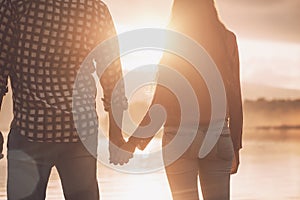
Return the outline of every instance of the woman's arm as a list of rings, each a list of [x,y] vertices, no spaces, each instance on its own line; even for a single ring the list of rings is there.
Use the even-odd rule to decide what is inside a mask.
[[[228,96],[229,116],[230,118],[229,125],[231,133],[231,138],[233,143],[234,151],[234,159],[232,165],[231,174],[237,173],[239,166],[240,160],[239,151],[242,147],[242,142],[243,120],[243,116],[242,97],[241,93],[240,74],[239,55],[238,51],[238,47],[236,37],[232,32],[228,31],[228,45],[231,61],[231,69],[228,75],[230,83],[228,90]]]
[[[230,37],[230,42],[233,47],[232,60],[232,73],[233,71],[232,83],[229,90],[228,101],[230,120],[230,128],[233,145],[235,150],[238,150],[242,148],[242,142],[243,120],[243,116],[242,97],[241,93],[240,74],[239,56],[237,43],[235,35],[231,32],[230,31],[231,36]]]
[[[141,122],[137,128],[134,132],[132,136],[129,138],[128,143],[136,147],[141,150],[144,150],[153,138],[157,132],[151,131],[151,129],[146,130],[146,128],[143,128],[149,126],[150,122],[151,124],[151,119],[149,115],[149,109]]]

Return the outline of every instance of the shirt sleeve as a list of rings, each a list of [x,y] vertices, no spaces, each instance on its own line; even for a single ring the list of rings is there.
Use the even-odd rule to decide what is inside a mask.
[[[121,63],[119,57],[119,45],[117,36],[113,21],[113,20],[107,7],[105,5],[103,11],[101,15],[101,27],[103,36],[101,43],[98,47],[100,47],[100,54],[97,56],[102,57],[96,61],[97,70],[97,74],[100,80],[101,85],[103,89],[103,93],[104,95],[102,99],[104,106],[105,111],[111,111],[111,104],[121,110],[125,110],[128,108],[128,104],[127,99],[125,95],[125,89],[122,70]]]
[[[12,17],[13,17],[10,7],[11,8],[9,1],[4,0],[0,2],[0,55],[0,109],[1,107],[3,97],[7,92],[8,90],[7,85],[9,73],[9,69],[11,64],[11,60],[13,48],[12,49],[13,35],[13,21]]]

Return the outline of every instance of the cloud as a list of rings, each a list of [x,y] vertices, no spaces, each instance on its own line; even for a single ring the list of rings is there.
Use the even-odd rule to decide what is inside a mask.
[[[225,23],[225,24],[238,33],[238,35],[242,37],[266,39],[273,40],[277,40],[300,43],[300,14],[299,10],[300,6],[300,0],[228,0],[218,0],[216,1],[221,18]]]

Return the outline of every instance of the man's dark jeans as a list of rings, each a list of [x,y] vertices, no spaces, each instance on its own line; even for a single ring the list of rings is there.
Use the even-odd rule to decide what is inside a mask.
[[[52,167],[55,166],[59,174],[62,184],[64,195],[67,200],[99,200],[99,193],[96,175],[96,166],[97,162],[95,157],[85,148],[81,142],[73,143],[48,143],[30,142],[24,136],[20,135],[17,129],[11,129],[8,141],[8,177],[7,188],[8,200],[41,200],[45,199],[47,185]],[[96,154],[97,146],[97,140],[95,135],[87,139],[92,141],[93,147],[91,148],[94,154]]]

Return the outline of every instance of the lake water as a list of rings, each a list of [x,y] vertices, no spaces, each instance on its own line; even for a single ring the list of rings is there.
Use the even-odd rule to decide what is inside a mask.
[[[238,174],[232,176],[232,184],[231,195],[232,199],[237,200],[300,200],[300,130],[263,130],[259,131],[251,130],[245,132],[244,146],[241,152],[241,164]],[[138,175],[119,172],[100,163],[98,164],[98,176],[101,199],[104,200],[164,200],[172,200],[164,171],[160,170],[152,173]],[[58,200],[63,198],[60,181],[55,169],[54,169],[48,186],[47,195],[47,200]],[[0,161],[0,200],[6,200],[6,195],[5,187],[6,183],[6,159]]]

